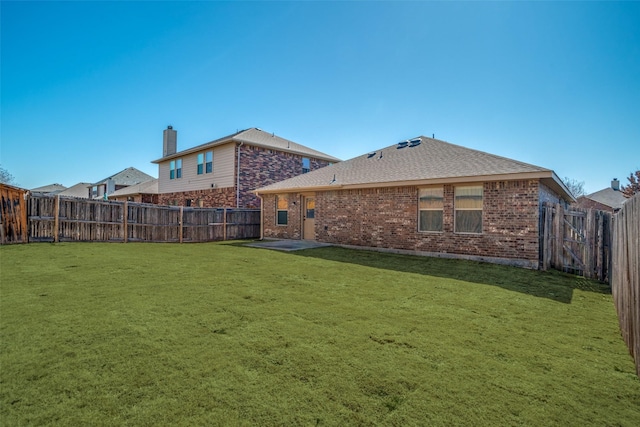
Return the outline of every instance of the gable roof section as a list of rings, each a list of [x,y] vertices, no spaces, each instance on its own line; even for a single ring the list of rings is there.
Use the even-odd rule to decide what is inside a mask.
[[[614,209],[620,209],[626,200],[622,192],[617,191],[610,187],[604,189],[590,194],[583,197],[597,202],[610,207]]]
[[[158,179],[154,179],[134,185],[123,188],[112,193],[108,197],[113,197],[134,195],[141,194],[158,194]]]
[[[138,184],[138,183],[148,181],[155,178],[133,167],[129,167],[121,171],[104,179],[93,184],[89,184],[88,186],[96,185],[106,183],[110,179],[114,180],[115,185],[126,185],[128,186]]]
[[[256,128],[250,128],[197,146],[186,150],[180,151],[174,154],[152,161],[152,163],[159,163],[176,158],[225,144],[232,143],[243,143],[254,146],[297,154],[331,162],[339,162],[340,159],[302,145]]]
[[[64,186],[64,185],[56,183],[48,185],[47,185],[31,189],[30,191],[33,193],[47,193],[56,194],[68,188]]]
[[[88,198],[88,191],[87,187],[91,186],[91,183],[86,183],[82,182],[74,185],[60,192],[59,195],[63,197],[87,198]]]
[[[342,162],[257,189],[256,193],[269,193],[376,187],[404,185],[421,185],[479,181],[488,181],[538,178],[569,201],[573,199],[566,187],[552,170],[422,136],[411,140],[420,140],[420,145],[399,148],[397,144]]]

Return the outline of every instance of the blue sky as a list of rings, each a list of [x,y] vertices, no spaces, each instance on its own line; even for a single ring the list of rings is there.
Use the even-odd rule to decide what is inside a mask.
[[[131,165],[156,177],[158,167],[150,162],[161,157],[163,129],[170,124],[177,130],[179,151],[246,128],[257,127],[345,160],[420,134],[552,169],[560,176],[584,181],[588,193],[607,187],[614,176],[626,184],[629,173],[640,168],[640,2],[120,2],[1,2],[1,71],[0,162],[22,187],[31,188],[56,182],[68,186],[81,182],[96,182]]]

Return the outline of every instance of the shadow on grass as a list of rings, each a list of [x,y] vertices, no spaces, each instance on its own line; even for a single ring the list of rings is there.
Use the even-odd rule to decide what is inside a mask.
[[[609,285],[556,271],[549,271],[545,272],[474,261],[448,259],[386,253],[364,250],[358,250],[335,247],[325,247],[291,252],[291,255],[316,258],[332,261],[354,264],[375,268],[440,277],[500,287],[509,290],[568,304],[571,303],[574,289],[604,294],[610,294]]]

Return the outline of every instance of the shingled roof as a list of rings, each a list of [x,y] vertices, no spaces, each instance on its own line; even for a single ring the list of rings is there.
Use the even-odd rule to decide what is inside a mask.
[[[249,145],[282,151],[297,154],[331,162],[339,162],[340,159],[278,136],[272,133],[269,133],[257,128],[250,128],[191,148],[186,150],[180,151],[152,162],[156,164],[162,162],[207,149],[232,142],[245,143]]]
[[[410,140],[401,145],[396,144],[323,168],[254,190],[259,194],[269,193],[376,187],[385,187],[401,185],[421,185],[477,181],[488,181],[538,178],[559,193],[567,200],[573,200],[567,188],[552,170],[422,136]]]
[[[602,204],[610,207],[615,210],[622,208],[623,204],[628,200],[621,191],[609,187],[582,197],[580,199],[584,198],[589,199]]]

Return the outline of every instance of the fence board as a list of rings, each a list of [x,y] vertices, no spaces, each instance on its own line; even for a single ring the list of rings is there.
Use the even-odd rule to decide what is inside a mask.
[[[610,272],[611,224],[611,214],[603,211],[576,209],[565,210],[562,205],[545,203],[541,209],[541,228],[540,233],[541,245],[541,268],[545,270],[552,268],[586,277],[603,281],[609,281]]]
[[[258,238],[260,231],[260,210],[246,210],[211,208],[199,208],[164,206],[139,203],[36,196],[29,199],[28,208],[28,218],[30,241],[36,242],[55,241],[57,233],[59,241],[157,242],[202,242],[235,239]]]
[[[0,184],[0,244],[23,243],[27,243],[28,239],[28,235],[27,208],[25,200],[27,192],[26,190],[4,184]]]
[[[628,200],[614,217],[613,228],[614,244],[612,248],[612,293],[618,316],[621,333],[635,362],[637,375],[640,376],[640,247],[640,194],[636,194],[632,199]]]

